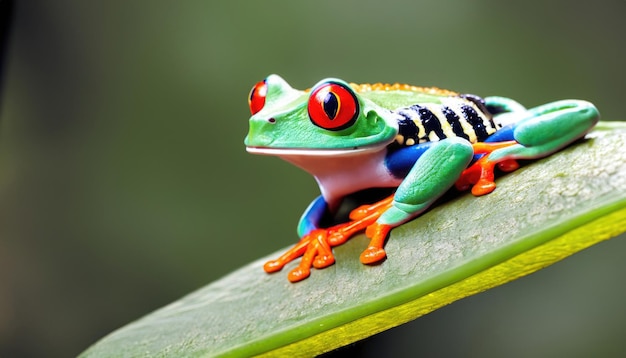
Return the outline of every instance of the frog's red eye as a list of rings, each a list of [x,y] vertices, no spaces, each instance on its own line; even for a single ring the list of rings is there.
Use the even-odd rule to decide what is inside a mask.
[[[341,84],[333,82],[328,82],[314,89],[309,98],[308,105],[308,112],[310,119],[315,125],[325,129],[335,131],[344,129],[349,127],[356,121],[359,111],[359,104],[357,99],[351,90]]]
[[[249,95],[248,103],[252,114],[253,115],[259,112],[264,107],[266,99],[267,91],[267,85],[265,80],[264,80],[257,83],[252,89]]]

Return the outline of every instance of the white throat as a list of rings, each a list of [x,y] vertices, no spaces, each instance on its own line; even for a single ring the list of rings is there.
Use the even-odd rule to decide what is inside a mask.
[[[321,193],[328,204],[332,207],[338,205],[344,196],[366,188],[398,186],[401,180],[393,177],[385,166],[386,145],[352,150],[323,150],[289,149],[247,148],[248,152],[277,156],[299,167],[313,175],[318,183]]]

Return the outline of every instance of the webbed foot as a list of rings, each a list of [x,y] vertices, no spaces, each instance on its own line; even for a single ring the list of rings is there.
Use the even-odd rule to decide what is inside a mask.
[[[386,253],[383,247],[385,242],[385,240],[393,226],[384,224],[375,223],[367,227],[366,234],[371,240],[367,248],[360,256],[360,261],[364,264],[374,264],[386,259]]]
[[[372,238],[369,246],[361,256],[361,261],[367,264],[374,263],[384,259],[385,253],[382,248],[385,239],[391,227],[390,225],[379,225],[375,223],[379,216],[392,205],[393,195],[374,204],[361,206],[351,212],[350,217],[351,221],[333,226],[325,229],[315,229],[307,234],[292,248],[275,260],[268,261],[264,266],[264,270],[268,273],[280,271],[286,264],[302,256],[300,264],[287,275],[290,282],[297,282],[307,278],[310,274],[311,267],[321,269],[332,265],[335,261],[331,248],[342,244],[355,234],[368,228],[366,234]]]

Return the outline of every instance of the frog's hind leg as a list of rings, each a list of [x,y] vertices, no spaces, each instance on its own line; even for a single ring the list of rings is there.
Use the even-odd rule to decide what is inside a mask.
[[[496,164],[506,171],[514,170],[517,166],[516,159],[535,159],[545,157],[561,149],[585,135],[597,122],[600,114],[593,104],[579,100],[562,100],[523,111],[512,112],[517,118],[512,127],[512,141],[485,143],[477,143],[473,145],[477,154],[486,154],[464,171],[456,185],[458,189],[465,189],[472,185],[472,194],[477,195],[488,194],[496,188],[493,179],[493,169]]]

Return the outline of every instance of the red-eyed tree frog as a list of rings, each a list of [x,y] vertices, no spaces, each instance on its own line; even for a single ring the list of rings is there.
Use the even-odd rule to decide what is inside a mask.
[[[470,189],[475,196],[487,194],[495,190],[494,167],[506,172],[518,169],[517,159],[534,159],[548,156],[584,136],[598,121],[599,113],[592,103],[580,100],[562,100],[527,109],[516,101],[502,97],[480,97],[431,87],[427,88],[400,84],[356,85],[334,78],[324,79],[305,92],[294,89],[278,75],[271,75],[253,87],[249,97],[251,116],[245,143],[248,152],[277,156],[305,170],[314,176],[321,191],[321,196],[315,199],[302,215],[297,230],[301,240],[282,256],[265,264],[264,268],[267,273],[279,271],[288,263],[302,256],[301,263],[287,275],[292,283],[308,278],[312,267],[320,269],[335,263],[332,248],[345,242],[353,235],[364,230],[371,242],[359,258],[363,264],[376,264],[386,258],[384,244],[390,230],[418,216],[453,186],[461,190]],[[396,188],[394,194],[374,204],[360,206],[351,211],[348,222],[321,228],[321,217],[337,210],[345,196],[370,188]]]

